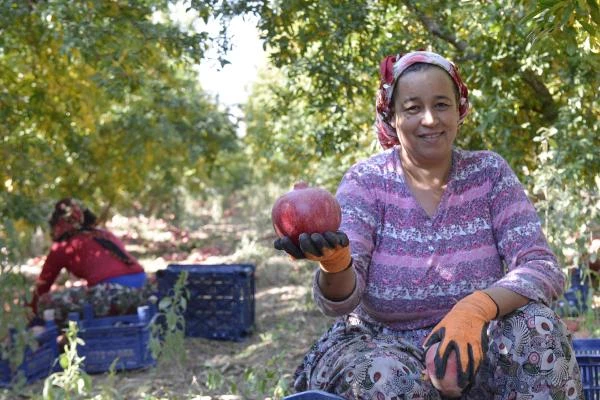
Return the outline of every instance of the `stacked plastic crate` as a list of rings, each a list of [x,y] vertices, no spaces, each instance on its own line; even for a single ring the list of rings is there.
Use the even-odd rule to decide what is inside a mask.
[[[593,338],[589,339],[576,339],[573,341],[573,345],[581,373],[585,400],[600,400],[600,338]]]
[[[255,291],[254,280],[255,266],[251,264],[189,264],[170,264],[167,268],[157,272],[159,297],[170,296],[180,273],[186,271],[188,275],[185,287],[189,295],[185,316],[185,335],[191,337],[202,337],[212,339],[239,341],[250,335],[253,331],[255,318]]]
[[[588,306],[587,301],[590,288],[589,285],[589,278],[582,276],[580,268],[575,268],[571,274],[571,284],[569,289],[565,292],[564,296],[567,300],[570,306],[574,308],[579,313],[583,313],[587,311]]]
[[[0,360],[0,387],[9,387],[22,375],[28,384],[36,380],[44,378],[53,372],[56,366],[56,361],[59,353],[57,343],[58,329],[53,321],[46,322],[44,331],[35,336],[38,346],[36,349],[28,348],[25,349],[24,357],[22,362],[15,370],[11,369],[10,364],[8,360]]]
[[[137,314],[95,318],[90,307],[85,308],[83,319],[80,319],[79,313],[69,313],[69,319],[76,322],[78,326],[78,336],[85,343],[77,348],[78,355],[85,358],[83,362],[83,369],[89,373],[97,373],[109,371],[114,362],[114,370],[125,370],[136,369],[155,365],[156,361],[152,356],[149,345],[151,333],[151,326],[155,317],[154,309],[149,306],[142,306],[137,308]]]

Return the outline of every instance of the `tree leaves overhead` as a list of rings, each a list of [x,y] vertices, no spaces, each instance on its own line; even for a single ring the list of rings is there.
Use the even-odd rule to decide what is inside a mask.
[[[576,1],[568,0],[548,0],[544,1],[531,1],[527,4],[532,11],[523,20],[535,22],[530,30],[530,38],[534,41],[543,36],[560,36],[567,32],[571,35],[576,36],[583,45],[589,48],[594,48],[596,52],[600,51],[600,6],[597,0],[580,0]]]
[[[598,55],[590,51],[574,52],[578,45],[578,37],[567,32],[562,36],[541,38],[533,47],[528,34],[534,26],[525,18],[532,9],[522,1],[455,1],[433,2],[405,0],[400,3],[388,1],[365,1],[347,2],[331,0],[270,2],[246,0],[225,3],[216,12],[225,19],[233,13],[252,12],[260,16],[259,26],[275,67],[285,67],[289,87],[294,96],[310,99],[307,111],[321,113],[338,122],[335,127],[325,129],[324,140],[331,143],[330,152],[350,137],[342,132],[354,131],[358,127],[350,124],[349,110],[357,98],[373,98],[378,82],[377,72],[379,60],[385,55],[425,48],[440,52],[458,63],[473,93],[474,111],[463,131],[461,142],[470,146],[503,149],[510,143],[513,149],[503,154],[512,160],[523,160],[531,167],[535,161],[534,147],[530,144],[538,128],[556,122],[560,108],[571,95],[579,96],[565,77],[563,72],[592,76]]]
[[[270,143],[277,156],[269,159],[265,166],[279,165],[269,172],[298,176],[303,172],[321,172],[319,179],[333,183],[353,159],[347,152],[366,156],[374,114],[374,98],[379,82],[377,74],[380,60],[386,55],[421,49],[439,52],[457,63],[469,88],[473,109],[461,129],[457,144],[468,149],[491,149],[503,155],[523,180],[546,222],[551,221],[548,234],[557,251],[576,235],[581,255],[595,228],[588,218],[598,201],[597,181],[600,170],[600,133],[599,114],[600,63],[598,41],[597,1],[529,1],[523,0],[483,1],[473,0],[432,2],[419,0],[387,1],[258,1],[246,0],[225,3],[216,13],[224,20],[237,13],[250,12],[259,16],[259,26],[273,65],[280,69],[281,76],[257,87],[248,109],[248,145],[263,158],[260,143]],[[544,183],[561,188],[554,192],[544,189]],[[582,206],[576,212],[566,207],[570,203]],[[324,179],[322,171],[333,175]]]
[[[2,217],[40,223],[50,204],[63,196],[77,196],[92,206],[144,204],[150,195],[157,204],[167,205],[174,190],[183,184],[198,192],[211,178],[211,172],[220,153],[236,150],[235,129],[227,115],[199,88],[193,66],[198,63],[209,45],[207,34],[179,29],[169,18],[169,2],[158,0],[134,1],[113,1],[93,0],[78,2],[64,0],[48,2],[3,1],[0,10],[0,149],[4,167],[0,173]]]
[[[4,217],[40,221],[50,203],[60,196],[74,195],[96,205],[149,204],[167,205],[180,185],[201,192],[211,186],[237,187],[251,179],[285,181],[300,178],[334,189],[342,173],[351,163],[376,151],[377,146],[372,126],[380,60],[386,55],[421,49],[435,50],[457,63],[469,88],[473,109],[461,129],[458,142],[464,148],[494,150],[505,156],[525,183],[546,221],[555,221],[557,228],[548,235],[557,248],[576,231],[578,239],[589,235],[592,224],[586,221],[598,199],[600,133],[598,15],[597,0],[491,0],[432,1],[250,0],[189,0],[186,7],[206,23],[215,20],[222,24],[218,36],[177,28],[169,19],[169,0],[111,1],[0,1],[0,151],[5,167],[0,172],[0,207]],[[228,30],[230,19],[248,14],[258,16],[258,27],[274,68],[265,72],[245,107],[248,132],[240,149],[234,128],[224,111],[198,88],[191,66],[200,61],[211,44],[220,48],[220,63],[225,65],[230,44]],[[585,199],[577,212],[567,206],[581,198]],[[551,191],[547,185],[567,187],[563,190]]]

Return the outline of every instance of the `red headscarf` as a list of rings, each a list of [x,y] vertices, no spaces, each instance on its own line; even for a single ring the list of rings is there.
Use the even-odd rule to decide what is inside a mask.
[[[447,71],[457,88],[459,95],[459,123],[461,123],[469,112],[468,90],[466,86],[459,75],[458,68],[451,62],[436,53],[425,51],[418,51],[401,55],[387,56],[381,61],[380,68],[380,85],[376,99],[376,119],[375,126],[379,141],[383,148],[387,149],[400,143],[392,120],[394,112],[390,107],[395,84],[399,76],[410,66],[416,63],[425,63],[438,66]]]
[[[49,222],[52,229],[53,240],[59,240],[66,234],[76,232],[82,228],[84,221],[84,214],[82,208],[75,199],[65,198],[56,203],[54,211]]]

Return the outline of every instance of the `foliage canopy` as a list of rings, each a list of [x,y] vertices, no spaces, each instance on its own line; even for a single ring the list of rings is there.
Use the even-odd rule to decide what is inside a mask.
[[[424,48],[438,52],[457,62],[470,89],[473,111],[460,131],[459,146],[471,149],[492,149],[505,157],[522,179],[545,222],[550,241],[565,259],[585,252],[597,226],[600,158],[596,150],[600,145],[600,107],[597,92],[600,85],[599,7],[596,0],[425,1],[421,0],[341,1],[189,0],[186,9],[202,21],[221,20],[222,28],[219,37],[174,25],[168,18],[169,0],[147,0],[138,2],[90,0],[77,5],[67,1],[45,2],[4,1],[0,17],[2,29],[0,39],[2,153],[6,168],[2,170],[0,205],[5,220],[43,221],[50,200],[67,193],[96,204],[111,205],[141,204],[152,212],[176,198],[173,192],[183,187],[196,192],[219,186],[237,187],[249,181],[274,181],[291,185],[292,180],[303,178],[333,190],[345,170],[356,161],[378,150],[372,127],[378,64],[384,55]],[[191,66],[201,60],[211,42],[219,46],[223,65],[229,48],[228,21],[250,13],[256,15],[264,44],[269,51],[272,68],[264,72],[245,108],[248,133],[240,146],[226,114],[197,87]]]
[[[247,0],[232,2],[215,2],[215,9],[224,22],[233,16],[249,12],[259,16],[259,27],[275,68],[256,87],[247,107],[249,152],[269,171],[264,177],[285,179],[305,177],[334,189],[344,170],[357,159],[373,154],[375,137],[370,127],[374,119],[374,98],[378,83],[378,63],[385,55],[423,49],[439,52],[457,63],[469,87],[473,108],[459,135],[458,145],[465,148],[494,150],[506,158],[525,184],[545,223],[547,235],[564,262],[586,263],[588,256],[591,239],[598,236],[598,220],[600,181],[600,105],[597,93],[600,86],[600,22],[597,1],[481,1],[473,0],[433,2],[416,0],[390,1],[266,1]]]
[[[206,32],[197,32],[174,24],[169,18],[169,2],[161,0],[129,1],[73,1],[31,2],[3,0],[0,10],[0,152],[4,167],[0,170],[0,214],[4,227],[0,240],[8,240],[8,229],[23,231],[26,226],[44,222],[52,203],[62,196],[78,197],[92,206],[117,207],[136,205],[142,209],[155,212],[169,205],[182,185],[196,194],[213,183],[211,178],[219,163],[237,148],[235,127],[217,103],[200,89],[193,67],[202,59],[210,39]]]

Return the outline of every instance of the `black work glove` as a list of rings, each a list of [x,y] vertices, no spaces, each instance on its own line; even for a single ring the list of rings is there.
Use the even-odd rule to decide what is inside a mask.
[[[348,235],[340,231],[336,232],[314,233],[313,234],[303,233],[299,236],[299,246],[295,245],[290,238],[285,236],[277,239],[274,243],[274,248],[278,250],[284,250],[295,259],[302,259],[306,258],[315,261],[319,261],[323,270],[330,273],[340,272],[350,266],[351,260]]]

